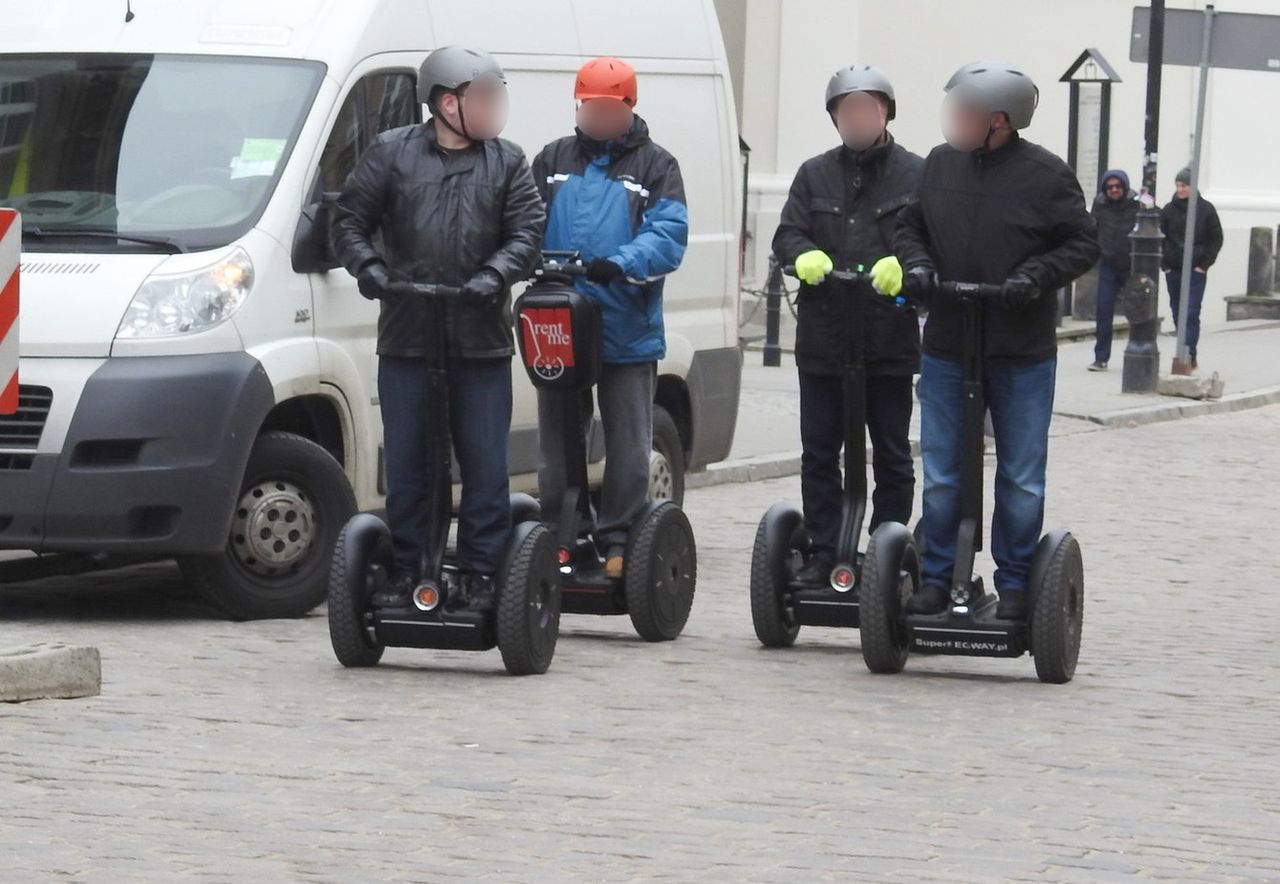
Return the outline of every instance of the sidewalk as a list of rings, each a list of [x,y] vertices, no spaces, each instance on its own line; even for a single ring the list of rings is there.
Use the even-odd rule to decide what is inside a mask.
[[[1201,335],[1199,376],[1221,375],[1226,384],[1222,399],[1198,401],[1150,394],[1127,394],[1120,392],[1125,338],[1117,336],[1108,372],[1092,373],[1085,369],[1093,360],[1092,323],[1069,322],[1061,329],[1053,436],[1117,427],[1125,427],[1280,404],[1280,322],[1260,320],[1209,324]],[[780,368],[763,368],[763,352],[754,341],[745,352],[740,409],[733,447],[728,459],[688,478],[688,488],[732,482],[761,480],[797,474],[800,454],[798,384],[792,353],[783,351]],[[1177,342],[1171,335],[1159,337],[1162,372],[1168,372]],[[910,429],[914,448],[919,444],[918,404]],[[784,349],[790,345],[784,333]]]

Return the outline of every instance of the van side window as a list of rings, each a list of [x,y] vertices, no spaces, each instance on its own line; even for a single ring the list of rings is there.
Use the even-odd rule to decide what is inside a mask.
[[[334,193],[340,192],[360,156],[376,139],[382,131],[421,122],[421,107],[417,102],[415,77],[408,72],[381,72],[365,76],[354,86],[345,99],[321,157],[318,187],[321,192]]]

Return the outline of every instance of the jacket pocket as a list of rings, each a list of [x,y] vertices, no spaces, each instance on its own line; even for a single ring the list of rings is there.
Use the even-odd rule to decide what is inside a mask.
[[[816,244],[827,252],[833,259],[837,259],[838,244],[842,241],[844,214],[843,208],[838,200],[820,197],[810,200],[809,211],[810,223]]]

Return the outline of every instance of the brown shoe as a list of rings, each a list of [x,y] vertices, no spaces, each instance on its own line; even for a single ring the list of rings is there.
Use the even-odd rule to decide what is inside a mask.
[[[622,579],[624,572],[624,560],[622,548],[611,548],[607,553],[604,569],[605,576],[610,579]]]

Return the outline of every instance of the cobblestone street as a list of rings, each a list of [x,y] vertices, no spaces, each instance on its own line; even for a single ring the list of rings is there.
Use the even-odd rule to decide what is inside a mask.
[[[872,677],[861,663],[856,632],[805,629],[793,650],[765,651],[751,630],[746,584],[754,526],[769,502],[798,498],[797,478],[692,490],[687,500],[701,555],[698,595],[686,633],[674,644],[645,645],[625,621],[566,616],[551,673],[518,680],[504,675],[498,655],[390,650],[376,671],[344,671],[331,655],[323,609],[298,622],[226,623],[196,600],[169,565],[0,589],[0,646],[50,639],[98,645],[105,679],[101,697],[0,707],[0,837],[5,881],[107,881],[440,880],[498,875],[514,880],[942,880],[1280,880],[1279,647],[1265,620],[1277,573],[1272,527],[1280,481],[1266,456],[1280,432],[1280,408],[1274,408],[1111,431],[1063,421],[1051,448],[1049,523],[1072,526],[1084,548],[1087,579],[1085,638],[1075,681],[1061,688],[1036,682],[1032,661],[913,657],[902,676]]]

